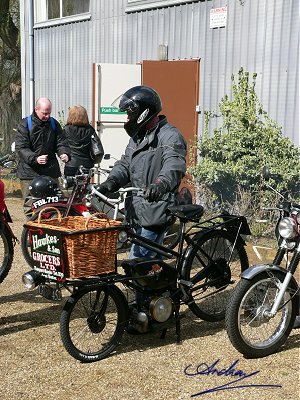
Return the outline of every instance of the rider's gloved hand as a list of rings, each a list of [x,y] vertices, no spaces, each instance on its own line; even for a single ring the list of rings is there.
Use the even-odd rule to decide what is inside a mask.
[[[119,189],[119,187],[118,183],[114,181],[115,180],[109,178],[104,182],[96,187],[96,190],[103,194],[104,195],[108,195],[106,194],[112,193]]]
[[[151,184],[146,188],[144,196],[149,202],[156,202],[162,199],[163,196],[167,193],[168,193],[169,189],[167,184],[159,179],[157,179],[155,183]]]

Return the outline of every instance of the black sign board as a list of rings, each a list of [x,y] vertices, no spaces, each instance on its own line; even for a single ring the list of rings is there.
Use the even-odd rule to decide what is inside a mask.
[[[29,230],[29,238],[31,250],[32,262],[32,268],[40,272],[45,277],[51,280],[60,281],[65,281],[65,265],[63,257],[64,251],[63,249],[62,232],[45,228],[28,226]]]

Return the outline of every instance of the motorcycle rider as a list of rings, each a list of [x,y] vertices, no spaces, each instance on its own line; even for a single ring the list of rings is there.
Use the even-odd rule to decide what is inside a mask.
[[[162,243],[168,220],[166,209],[174,204],[179,185],[186,171],[186,142],[178,129],[170,124],[165,115],[158,115],[162,109],[162,104],[160,96],[153,88],[145,86],[134,86],[116,99],[112,105],[127,113],[127,121],[123,126],[130,138],[129,142],[120,160],[115,163],[106,181],[99,186],[99,191],[105,195],[115,191],[128,184],[145,189],[144,196],[140,196],[134,193],[126,198],[125,208],[127,221],[132,225],[137,234],[154,241],[158,243]],[[154,258],[156,253],[134,243],[131,248],[129,258]]]

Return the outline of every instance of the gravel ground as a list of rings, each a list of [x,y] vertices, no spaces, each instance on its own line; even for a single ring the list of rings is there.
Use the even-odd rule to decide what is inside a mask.
[[[2,400],[44,399],[131,400],[156,400],[167,399],[171,400],[188,399],[197,394],[196,398],[217,399],[264,400],[299,399],[299,344],[300,330],[294,330],[286,343],[277,354],[258,360],[247,360],[232,347],[226,334],[223,323],[209,323],[196,319],[189,311],[182,321],[182,344],[176,344],[175,331],[171,329],[163,341],[157,333],[135,336],[124,334],[123,340],[116,352],[106,359],[92,364],[83,364],[70,357],[62,345],[59,334],[59,321],[64,301],[57,303],[48,302],[33,292],[24,291],[21,281],[21,275],[29,269],[21,254],[20,244],[15,247],[15,257],[11,271],[0,287],[0,357]],[[230,367],[236,360],[235,371],[239,370],[248,375],[257,371],[255,375],[226,387],[251,385],[247,387],[211,392],[202,395],[198,393],[227,384],[235,379],[229,376],[205,375],[196,374],[197,368],[202,362],[209,366],[218,360],[215,366],[219,370]],[[19,238],[24,221],[21,199],[9,198],[7,202],[14,221],[13,230]],[[281,387],[258,387],[254,385],[280,385]],[[203,365],[198,368],[199,372],[205,369]]]

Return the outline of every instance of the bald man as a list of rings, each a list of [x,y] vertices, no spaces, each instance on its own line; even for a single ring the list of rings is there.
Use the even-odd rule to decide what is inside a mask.
[[[23,118],[18,126],[15,141],[15,148],[19,158],[17,169],[17,175],[20,180],[24,200],[29,195],[29,191],[28,187],[34,177],[41,175],[45,175],[57,179],[61,174],[60,167],[56,155],[64,162],[69,162],[71,152],[66,138],[58,121],[51,117],[52,106],[51,102],[48,98],[42,97],[37,100],[34,110],[30,117]]]

